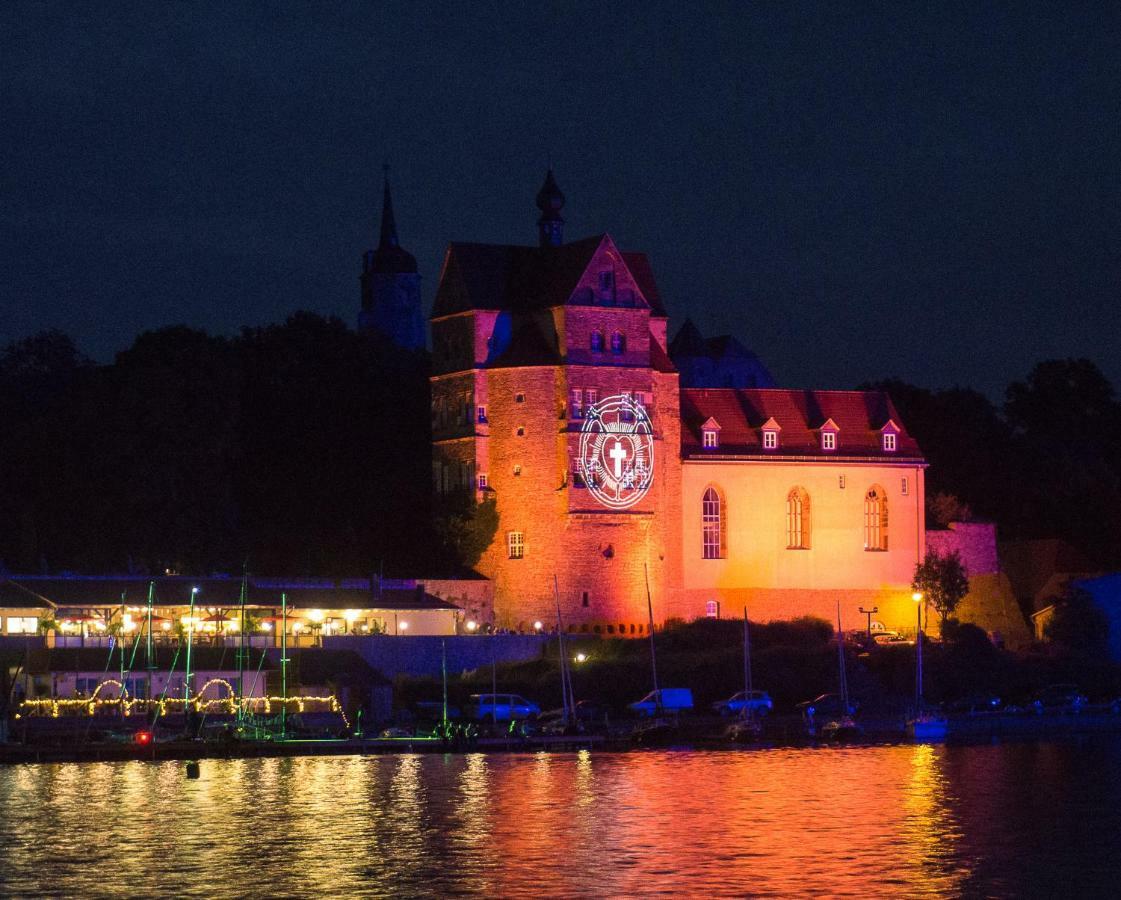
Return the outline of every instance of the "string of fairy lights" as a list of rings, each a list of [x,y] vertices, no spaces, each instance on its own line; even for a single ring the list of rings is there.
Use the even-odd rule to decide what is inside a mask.
[[[154,699],[130,697],[126,686],[116,679],[101,681],[89,698],[45,698],[24,700],[15,717],[40,715],[55,718],[65,715],[95,715],[100,712],[115,709],[125,717],[138,713],[149,713],[156,709],[159,718],[188,708],[201,713],[237,713],[239,705],[243,713],[258,713],[268,715],[287,707],[288,713],[329,712],[341,715],[349,728],[349,723],[335,695],[321,696],[298,695],[285,698],[277,696],[247,697],[238,698],[232,685],[224,679],[212,678],[203,685],[192,698],[177,698],[164,696]],[[221,698],[204,698],[204,693],[213,686],[226,687],[228,695]],[[115,687],[118,692],[117,696],[101,697],[102,688]]]

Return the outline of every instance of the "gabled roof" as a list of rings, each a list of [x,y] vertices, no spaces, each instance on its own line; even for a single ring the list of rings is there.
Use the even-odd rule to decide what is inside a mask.
[[[883,450],[880,430],[888,420],[902,421],[885,391],[820,391],[777,389],[682,389],[681,394],[682,454],[702,453],[701,425],[712,416],[721,422],[721,453],[729,455],[762,453],[762,426],[771,419],[782,428],[781,456],[822,456],[819,432],[829,422],[839,431],[836,451],[829,453],[829,458],[846,457],[923,458],[915,440],[904,429],[899,432],[898,451],[889,454]],[[776,451],[767,451],[767,456],[774,456]]]
[[[721,427],[715,418],[709,417],[702,425],[701,427],[703,431],[711,430],[720,431]]]
[[[782,431],[782,426],[777,422],[773,416],[767,419],[767,421],[762,424],[761,429],[765,431],[769,430],[778,431]]]
[[[556,247],[523,246],[453,242],[448,248],[432,312],[434,318],[475,309],[520,311],[524,312],[554,307],[567,303],[603,241],[611,239],[606,235],[597,235]],[[655,315],[665,316],[649,263],[643,253],[620,253],[624,262]]]

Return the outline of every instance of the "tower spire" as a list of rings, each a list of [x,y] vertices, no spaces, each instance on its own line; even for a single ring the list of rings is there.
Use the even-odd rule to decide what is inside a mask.
[[[380,230],[379,249],[397,248],[399,244],[393,208],[388,175],[389,171],[389,164],[384,162],[383,167],[384,184],[383,189],[383,205]]]
[[[551,164],[549,165],[543,184],[536,197],[536,205],[542,214],[538,220],[539,242],[541,247],[557,247],[563,243],[564,218],[559,214],[565,203],[565,198],[556,183]]]

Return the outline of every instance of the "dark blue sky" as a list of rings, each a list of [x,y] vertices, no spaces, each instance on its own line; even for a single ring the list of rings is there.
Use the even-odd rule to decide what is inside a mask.
[[[108,359],[144,329],[182,322],[219,332],[281,319],[300,307],[356,320],[360,254],[375,241],[382,159],[390,160],[401,241],[419,259],[429,304],[447,241],[534,242],[536,192],[550,156],[567,199],[568,237],[608,230],[625,248],[649,253],[675,327],[689,314],[708,332],[732,331],[760,354],[784,385],[836,387],[893,375],[929,386],[973,385],[994,395],[1041,358],[1089,356],[1121,387],[1121,6],[1114,4],[559,4],[550,11],[535,4],[92,4],[8,3],[0,11],[0,343],[52,325],[67,331],[95,358]]]

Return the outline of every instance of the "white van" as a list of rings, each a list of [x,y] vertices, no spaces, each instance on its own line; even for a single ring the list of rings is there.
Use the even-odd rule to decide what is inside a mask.
[[[693,709],[693,700],[691,689],[685,688],[664,688],[657,691],[653,691],[637,702],[629,704],[628,708],[643,717],[657,715],[663,713],[677,713]]]

